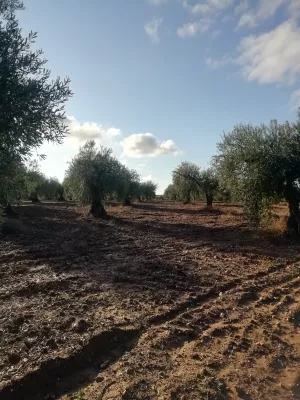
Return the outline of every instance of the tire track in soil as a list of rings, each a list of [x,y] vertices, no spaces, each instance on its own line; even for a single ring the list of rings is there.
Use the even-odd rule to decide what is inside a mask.
[[[196,309],[209,303],[219,297],[220,292],[224,294],[234,289],[241,288],[254,280],[260,280],[283,271],[296,263],[278,264],[270,267],[265,271],[250,274],[244,279],[236,279],[228,283],[213,288],[207,292],[196,296],[191,299],[168,311],[150,318],[138,327],[126,329],[114,329],[102,332],[92,337],[87,344],[69,356],[64,358],[57,357],[43,362],[38,369],[32,371],[21,378],[0,389],[0,397],[9,400],[38,400],[42,398],[58,398],[65,394],[75,391],[93,381],[98,374],[120,358],[126,352],[132,349],[140,338],[148,329],[174,321],[187,313],[191,313]],[[282,284],[295,279],[295,274],[288,274],[280,283]],[[262,290],[273,285],[275,282],[266,282],[256,289]],[[118,351],[118,357],[114,354]]]
[[[37,400],[56,397],[75,389],[81,384],[95,378],[101,369],[102,364],[106,367],[115,359],[114,353],[117,349],[120,355],[129,350],[134,346],[140,335],[141,329],[130,328],[128,329],[114,329],[110,331],[106,331],[92,337],[86,345],[68,357],[64,358],[56,358],[48,360],[42,363],[38,369],[32,371],[19,380],[14,382],[0,390],[0,398],[7,400]]]
[[[214,340],[223,339],[226,341],[222,344],[228,344],[227,353],[232,355],[237,352],[245,352],[246,355],[251,345],[252,338],[247,337],[246,333],[247,329],[252,333],[252,328],[257,326],[259,329],[263,321],[268,321],[270,317],[270,308],[268,308],[269,304],[264,302],[263,298],[258,299],[250,299],[247,302],[240,304],[239,312],[242,312],[243,306],[246,305],[248,310],[244,316],[248,323],[241,323],[241,321],[236,325],[229,319],[223,319],[220,314],[216,314],[216,308],[215,304],[203,303],[209,307],[203,313],[201,317],[194,312],[198,310],[198,308],[193,308],[177,316],[177,318],[168,321],[165,326],[161,325],[152,326],[145,333],[144,339],[142,336],[134,350],[134,354],[130,355],[129,359],[132,357],[137,363],[142,365],[147,364],[147,360],[140,359],[136,359],[137,354],[145,352],[147,355],[147,345],[151,347],[151,343],[154,337],[161,334],[161,328],[163,327],[164,331],[172,333],[168,340],[163,342],[163,348],[171,352],[169,354],[169,358],[173,358],[172,354],[180,354],[180,359],[182,362],[182,356],[181,349],[189,343],[193,344],[199,347],[200,343],[214,343]],[[282,293],[285,300],[283,303],[277,297],[274,303],[280,301],[280,308],[275,304],[273,308],[276,315],[286,310],[291,301],[290,294],[296,291],[292,291],[290,290],[299,287],[300,279],[298,273],[294,274],[290,274],[279,281],[277,278],[277,283],[269,282],[260,286],[256,293],[268,293],[283,289]],[[151,379],[147,381],[147,377],[143,375],[136,376],[137,380],[131,384],[125,390],[123,385],[123,395],[119,394],[120,397],[115,397],[118,385],[121,385],[121,382],[114,381],[108,384],[113,387],[112,398],[136,399],[140,397],[134,397],[135,391],[135,385],[139,384],[136,382],[143,382],[144,386],[151,388],[155,386],[155,379],[153,382]],[[92,398],[102,399],[104,394],[108,396],[104,398],[110,398],[111,392],[107,393],[107,391],[99,397],[97,389],[93,391],[91,386],[91,393],[88,386],[86,386],[87,392],[92,394]],[[278,361],[279,364],[281,359],[286,360],[285,356],[279,355],[275,352],[270,354],[273,358],[269,361],[271,366]],[[216,393],[206,398],[213,399],[245,398],[238,395],[236,397],[228,397],[220,393],[219,398]],[[219,373],[219,368],[217,365],[215,373],[210,379],[221,382],[223,378]],[[260,349],[257,350],[255,347],[251,349],[250,355],[258,360],[260,356]],[[283,343],[278,336],[270,334],[270,332],[266,332],[268,337],[272,340],[279,340],[280,347]],[[252,319],[254,314],[258,314],[260,315],[259,325],[254,325]],[[230,291],[227,295],[233,297],[238,301],[237,295],[239,290],[235,291]],[[208,366],[213,366],[215,361],[208,358],[206,361]],[[235,387],[227,388],[233,395],[235,392]],[[231,333],[235,338],[239,337],[238,341],[231,340]],[[199,319],[201,322],[201,327],[196,326]],[[266,311],[261,314],[259,314],[258,309]],[[117,373],[118,369],[115,369],[114,372],[122,376],[122,373]],[[172,392],[176,399],[182,398],[175,396],[176,389],[175,392]],[[183,329],[183,334],[181,338],[180,329]],[[203,304],[199,309],[199,311],[203,311]],[[229,317],[231,310],[227,308]],[[164,398],[168,398],[169,394],[164,393],[167,397],[161,397]],[[291,356],[291,362],[296,361]],[[133,397],[127,396],[130,392]],[[240,334],[240,333],[244,328],[244,333]],[[188,330],[188,336],[184,332]],[[149,343],[149,334],[151,331],[150,339]],[[147,399],[153,398],[149,395]],[[228,306],[227,301],[224,307]],[[220,350],[220,355],[221,353],[222,347],[221,345]],[[188,321],[185,317],[190,317]],[[190,397],[181,397],[187,399]],[[194,320],[195,316],[198,320]],[[177,332],[179,332],[179,336],[177,336]],[[159,363],[157,359],[155,363]],[[199,399],[205,398],[201,396]],[[286,349],[289,349],[288,344]],[[146,337],[148,334],[148,341]],[[222,369],[220,366],[220,372]],[[208,381],[204,383],[206,385]],[[162,393],[160,387],[160,393]],[[201,351],[203,354],[203,349]],[[197,375],[199,379],[201,378]]]

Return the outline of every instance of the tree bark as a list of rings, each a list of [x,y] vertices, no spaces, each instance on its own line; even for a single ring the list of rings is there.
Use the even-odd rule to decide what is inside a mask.
[[[32,192],[29,198],[30,201],[31,199],[32,203],[39,203],[40,201],[38,197],[37,192]]]
[[[300,220],[299,201],[296,188],[294,187],[292,183],[288,183],[286,189],[285,197],[288,202],[289,210],[289,216],[287,222],[287,231],[289,232],[291,231],[298,235],[299,235],[300,231]]]
[[[129,197],[125,197],[123,201],[123,206],[131,206],[131,201]]]
[[[96,218],[106,218],[107,216],[107,212],[106,214],[105,208],[104,208],[102,203],[101,200],[93,200],[91,206],[89,213],[90,213]]]
[[[16,216],[17,214],[13,209],[10,203],[7,203],[6,207],[4,209],[4,214],[7,216]]]
[[[211,207],[213,203],[213,195],[209,194],[204,195],[206,196],[206,201],[207,207]]]
[[[186,197],[186,201],[185,199],[184,204],[190,204],[191,202],[191,196],[190,192],[188,192]]]

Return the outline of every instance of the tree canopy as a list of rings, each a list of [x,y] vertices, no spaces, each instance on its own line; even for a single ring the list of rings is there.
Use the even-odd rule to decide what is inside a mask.
[[[0,187],[0,199],[3,204],[16,199],[15,192],[15,185],[19,180],[23,164],[31,155],[33,150],[38,149],[45,141],[61,143],[68,131],[67,127],[64,123],[66,102],[72,94],[69,86],[70,78],[62,79],[58,78],[51,80],[51,71],[45,68],[47,60],[43,58],[42,50],[33,51],[32,46],[38,34],[32,32],[25,38],[22,33],[15,15],[15,10],[23,8],[23,2],[16,0],[0,0],[0,130],[0,167],[2,175],[2,181]]]
[[[277,198],[286,200],[289,205],[290,216],[288,224],[290,228],[298,230],[300,223],[299,207],[300,161],[300,120],[294,123],[279,124],[275,119],[267,125],[254,126],[250,125],[237,125],[231,133],[223,135],[222,141],[218,145],[218,154],[215,158],[217,168],[222,184],[227,187],[244,203],[246,214],[253,225],[258,225],[264,212],[272,201]]]
[[[140,178],[136,171],[130,170],[114,157],[111,149],[101,146],[99,149],[94,141],[89,141],[81,148],[78,153],[71,161],[65,176],[64,185],[68,194],[73,200],[78,201],[83,204],[91,204],[90,213],[96,217],[105,217],[106,213],[103,202],[109,197],[114,197],[122,201],[124,205],[130,205],[132,198],[138,198],[142,196],[148,199],[155,197],[156,185],[152,182],[140,183]]]
[[[207,206],[211,206],[213,201],[214,196],[218,187],[218,180],[215,172],[211,169],[202,170],[195,164],[185,161],[184,160],[173,172],[173,183],[177,190],[185,200],[186,202],[190,202],[192,193],[201,193],[206,197]]]

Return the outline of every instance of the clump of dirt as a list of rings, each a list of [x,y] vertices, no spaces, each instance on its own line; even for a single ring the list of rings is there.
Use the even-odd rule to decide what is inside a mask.
[[[296,327],[300,327],[300,307],[299,305],[295,305],[295,306],[291,308],[289,315],[289,321],[295,325]]]

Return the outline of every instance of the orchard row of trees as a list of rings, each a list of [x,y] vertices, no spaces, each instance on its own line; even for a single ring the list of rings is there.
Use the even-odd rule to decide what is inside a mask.
[[[201,171],[197,165],[187,162],[181,163],[173,172],[173,183],[165,190],[165,198],[174,199],[180,199],[188,202],[193,198],[205,196],[208,206],[212,205],[214,197],[220,200],[231,200],[243,202],[245,213],[251,225],[258,226],[263,218],[274,203],[283,200],[287,202],[289,210],[289,217],[287,223],[287,229],[300,233],[300,214],[299,210],[300,190],[300,109],[296,123],[288,123],[280,124],[274,119],[267,125],[254,126],[250,124],[242,124],[235,126],[232,132],[223,135],[221,141],[217,144],[218,154],[213,157],[210,169]]]
[[[215,172],[212,168],[203,170],[201,171],[199,167],[195,164],[184,161],[173,172],[173,182],[167,188],[164,193],[164,198],[172,200],[182,200],[186,203],[188,203],[192,200],[201,199],[205,198],[207,206],[212,206],[213,201],[219,190],[219,184],[217,176]]]
[[[40,198],[48,200],[63,200],[66,196],[82,203],[91,203],[91,213],[95,216],[105,216],[103,201],[108,198],[118,198],[128,205],[133,197],[151,199],[155,196],[156,185],[152,182],[141,182],[136,171],[129,170],[114,157],[110,149],[103,148],[97,149],[94,142],[88,142],[71,162],[62,185],[56,178],[47,178],[40,171],[37,164],[30,161],[44,142],[61,144],[69,131],[65,123],[65,104],[72,95],[69,78],[51,80],[50,71],[45,68],[46,63],[41,50],[33,51],[32,46],[37,36],[33,31],[27,37],[23,35],[16,17],[16,11],[25,8],[20,0],[0,0],[0,172],[0,210],[12,211],[11,205],[23,199],[28,199],[38,203]]]
[[[50,71],[45,68],[47,62],[44,58],[41,50],[33,51],[31,48],[36,38],[36,33],[31,32],[28,36],[24,36],[16,18],[16,10],[23,10],[23,3],[19,0],[0,0],[0,172],[0,209],[10,210],[11,204],[27,196],[36,200],[39,192],[46,196],[53,196],[53,191],[60,197],[61,185],[54,179],[47,180],[40,172],[28,165],[33,155],[45,141],[60,144],[68,132],[67,127],[64,123],[65,115],[65,104],[72,94],[69,85],[71,81],[67,78],[62,80],[58,78],[51,80]]]
[[[155,198],[157,185],[151,181],[145,182],[141,182],[140,178],[137,172],[129,169],[113,156],[111,149],[104,147],[97,148],[95,141],[88,141],[79,151],[79,152],[71,161],[65,175],[64,186],[68,197],[82,204],[91,204],[90,213],[95,217],[106,217],[106,212],[104,206],[104,201],[108,199],[115,199],[123,202],[123,205],[129,206],[133,198],[140,200],[144,199],[149,200]]]

